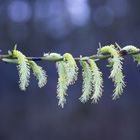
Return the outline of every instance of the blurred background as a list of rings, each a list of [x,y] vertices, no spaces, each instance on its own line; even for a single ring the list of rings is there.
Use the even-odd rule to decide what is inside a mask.
[[[79,74],[79,79],[76,84],[70,87],[68,91],[67,103],[63,109],[57,106],[58,102],[56,95],[57,74],[55,64],[50,62],[37,62],[47,71],[48,77],[48,82],[46,86],[40,89],[38,88],[36,78],[31,74],[30,84],[26,92],[20,91],[18,84],[18,73],[15,65],[0,62],[0,140],[56,140],[69,140],[73,139],[86,140],[99,140],[103,139],[124,140],[140,140],[140,89],[140,69],[130,56],[126,56],[124,62],[124,69],[125,79],[127,86],[124,91],[124,93],[118,101],[111,101],[112,91],[114,89],[112,81],[108,78],[110,71],[106,66],[107,62],[103,60],[97,63],[104,75],[104,90],[103,95],[99,103],[94,105],[90,101],[85,104],[80,103],[79,99],[82,89],[81,68]],[[13,49],[14,44],[18,43],[18,49],[28,56],[42,56],[43,53],[52,52],[63,54],[67,52],[71,53],[75,56],[84,55],[91,55],[96,53],[99,46],[99,41],[103,45],[107,45],[116,42],[123,47],[130,44],[139,47],[140,43],[140,1],[136,0],[0,0],[0,49],[2,50],[1,54],[6,54],[8,50]]]

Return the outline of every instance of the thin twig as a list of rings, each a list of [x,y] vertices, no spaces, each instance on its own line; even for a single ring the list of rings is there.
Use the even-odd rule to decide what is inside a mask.
[[[64,60],[63,59],[62,55],[60,58],[53,58],[49,53],[48,55],[40,57],[25,57],[29,60],[38,61],[50,61],[55,62],[60,61]],[[96,55],[87,56],[81,57],[83,58],[79,57],[75,57],[75,59],[74,57],[75,61],[80,61],[81,59],[84,60],[91,59],[98,60],[107,59],[111,57],[112,56],[108,54],[102,55],[94,54]],[[0,60],[8,63],[17,63],[17,59],[16,58],[12,58],[11,56],[7,54],[8,55],[0,55]],[[124,50],[120,50],[119,52],[120,56],[123,56],[121,57],[128,55],[132,55],[140,53],[140,50],[137,51],[132,53],[133,52],[127,52]]]

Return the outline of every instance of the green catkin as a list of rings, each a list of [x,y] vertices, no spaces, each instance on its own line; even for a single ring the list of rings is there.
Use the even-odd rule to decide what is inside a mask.
[[[33,72],[33,73],[36,77],[38,80],[38,85],[40,88],[46,85],[47,81],[47,77],[46,73],[42,68],[42,67],[37,65],[34,61],[29,61],[30,67],[32,68]]]
[[[92,74],[91,69],[89,65],[86,61],[80,61],[80,63],[82,67],[82,73],[83,81],[82,90],[82,94],[80,98],[79,97],[80,101],[84,103],[88,101],[90,97],[92,89]]]
[[[65,65],[66,67],[67,74],[68,82],[69,85],[74,84],[77,79],[78,75],[78,68],[76,63],[72,55],[68,53],[65,53],[63,56],[64,62],[67,64]]]
[[[61,61],[60,62],[56,62],[56,65],[58,73],[58,77],[57,92],[57,97],[59,101],[58,104],[59,105],[63,108],[65,103],[66,103],[66,98],[64,97],[68,94],[66,93],[68,86],[67,73],[66,69],[65,62]]]
[[[111,61],[112,67],[111,73],[109,77],[110,79],[111,77],[114,83],[115,89],[114,88],[114,93],[112,97],[113,101],[114,100],[120,97],[120,96],[123,92],[123,88],[125,87],[124,77],[122,71],[122,62],[123,58],[119,56],[118,49],[117,51],[114,45],[109,45],[111,46],[105,46],[100,49],[100,53],[110,53],[110,54],[112,58],[109,59],[111,59],[110,63]]]
[[[102,95],[103,89],[102,90],[103,86],[103,84],[102,71],[101,73],[98,67],[93,59],[89,59],[88,61],[91,68],[92,76],[92,84],[93,88],[92,86],[93,93],[92,97],[91,95],[92,103],[97,103],[100,99]]]
[[[12,54],[12,58],[13,57],[17,58],[17,63],[18,63],[17,67],[19,72],[19,86],[21,90],[26,90],[26,88],[27,88],[29,84],[30,72],[30,68],[27,58],[26,60],[26,56],[24,55],[19,51],[14,49],[12,52],[11,56]]]

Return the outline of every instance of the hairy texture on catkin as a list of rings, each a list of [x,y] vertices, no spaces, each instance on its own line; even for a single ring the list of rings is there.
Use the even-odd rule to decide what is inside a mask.
[[[26,90],[26,88],[29,84],[30,72],[30,67],[28,61],[25,56],[26,55],[23,55],[20,51],[16,50],[13,50],[12,53],[12,57],[13,57],[17,58],[18,62],[18,66],[17,66],[19,73],[19,86],[21,90]]]
[[[63,58],[66,64],[65,66],[66,66],[67,73],[68,83],[69,85],[74,84],[77,79],[78,75],[78,68],[76,63],[72,55],[68,53],[65,53],[63,56]]]
[[[102,90],[103,86],[103,84],[102,71],[101,73],[98,67],[93,59],[89,59],[88,61],[90,65],[92,74],[92,82],[93,90],[92,88],[93,92],[93,93],[92,97],[91,95],[92,103],[97,103],[100,99],[102,95],[103,89]]]
[[[36,77],[38,80],[38,85],[40,88],[46,85],[47,82],[47,78],[46,71],[42,69],[42,67],[37,65],[34,61],[29,61],[30,67],[32,68],[33,72],[33,73]]]
[[[66,92],[68,87],[68,83],[67,74],[66,68],[65,64],[66,66],[65,62],[61,61],[60,62],[56,62],[56,65],[58,73],[58,78],[57,93],[57,97],[59,101],[58,104],[59,105],[63,108],[65,103],[66,103],[66,98],[64,97],[68,94]]]
[[[111,66],[112,67],[110,76],[109,77],[110,79],[111,77],[114,82],[115,90],[114,88],[114,93],[112,97],[113,101],[114,100],[120,97],[120,96],[123,92],[123,88],[125,87],[124,76],[122,72],[122,62],[123,58],[119,56],[118,49],[117,51],[114,45],[109,45],[111,46],[105,46],[100,49],[100,53],[110,53],[112,57],[112,59],[111,57],[109,63],[111,63],[110,67]]]
[[[79,98],[81,102],[85,103],[86,102],[89,100],[91,94],[92,88],[92,80],[91,82],[92,78],[92,74],[91,69],[89,65],[86,61],[80,61],[80,63],[82,67],[82,73],[83,81],[82,90],[82,94],[80,98]]]

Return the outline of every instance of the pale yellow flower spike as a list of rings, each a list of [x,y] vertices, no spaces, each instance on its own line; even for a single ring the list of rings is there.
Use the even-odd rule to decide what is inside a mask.
[[[21,90],[26,90],[26,88],[29,84],[30,72],[30,67],[28,63],[28,60],[27,60],[25,55],[24,55],[19,51],[15,49],[12,51],[12,55],[11,53],[12,57],[13,57],[17,58],[18,66],[17,66],[19,73],[19,85]]]
[[[89,65],[86,61],[80,61],[80,63],[82,67],[82,73],[83,81],[82,90],[82,94],[80,98],[79,97],[80,101],[84,103],[88,101],[90,97],[92,89],[92,74],[91,69]]]
[[[69,85],[74,84],[77,79],[78,75],[78,68],[76,63],[72,55],[68,53],[65,53],[63,56],[64,62],[67,64],[65,65],[66,67],[67,74],[68,82]]]
[[[97,103],[100,99],[102,95],[103,89],[102,90],[103,86],[103,84],[102,71],[101,73],[98,67],[93,59],[89,59],[88,61],[90,65],[92,73],[92,82],[93,90],[93,94],[91,98],[92,99],[92,103]]]
[[[33,72],[33,73],[36,77],[38,80],[38,85],[40,88],[46,85],[47,81],[47,76],[45,70],[43,70],[41,66],[39,66],[33,61],[29,61],[30,67],[32,68]]]
[[[117,51],[114,45],[109,45],[111,46],[105,46],[100,49],[100,53],[110,53],[110,54],[112,57],[110,62],[112,63],[112,68],[111,73],[109,77],[110,79],[111,77],[114,82],[115,87],[113,97],[112,96],[113,100],[114,100],[120,97],[120,96],[123,92],[123,88],[125,87],[124,77],[122,71],[122,62],[123,58],[119,56],[118,49]]]
[[[57,97],[59,101],[58,104],[59,105],[63,108],[65,103],[66,103],[66,98],[64,97],[68,94],[66,93],[68,86],[67,73],[65,67],[65,62],[61,61],[60,62],[56,62],[57,69],[58,73],[58,78],[57,93]]]

